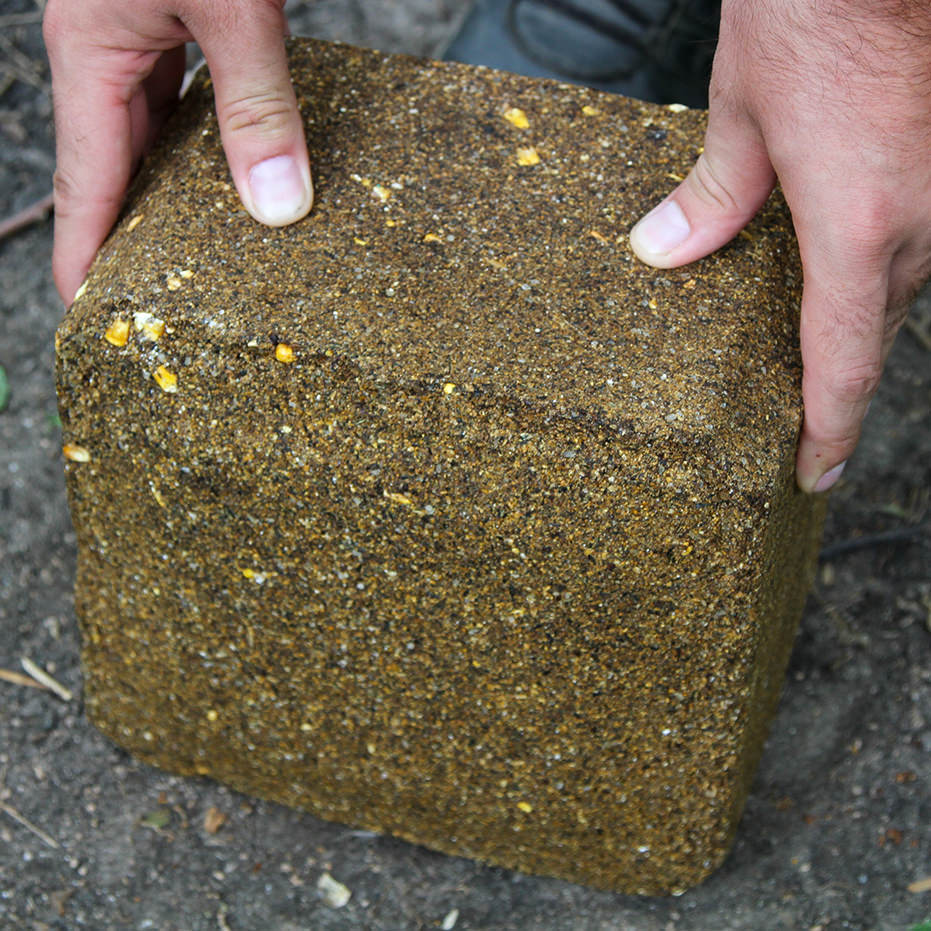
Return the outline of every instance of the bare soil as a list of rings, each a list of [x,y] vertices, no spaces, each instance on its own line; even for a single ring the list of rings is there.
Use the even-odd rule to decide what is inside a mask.
[[[177,778],[138,763],[98,734],[82,715],[79,649],[71,595],[76,547],[65,501],[53,379],[53,333],[62,312],[49,272],[52,226],[46,219],[7,235],[0,242],[0,360],[11,390],[0,416],[0,670],[22,674],[21,658],[31,658],[73,693],[72,700],[0,678],[0,928],[7,929],[372,929],[668,929],[825,929],[907,929],[931,917],[931,891],[909,891],[931,874],[931,404],[931,291],[921,295],[895,347],[857,454],[833,496],[819,575],[798,636],[780,708],[732,855],[710,881],[677,899],[626,897],[495,869],[333,824],[245,797],[209,781]],[[38,20],[39,0],[0,0],[0,222],[47,193],[54,161],[49,82]],[[429,54],[451,32],[463,6],[453,0],[322,0],[289,4],[294,31],[402,51]],[[349,904],[336,908],[317,886],[327,873],[351,890]]]

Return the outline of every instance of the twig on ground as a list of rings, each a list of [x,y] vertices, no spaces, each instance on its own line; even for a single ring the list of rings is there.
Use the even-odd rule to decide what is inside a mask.
[[[48,81],[44,78],[40,69],[36,62],[23,53],[0,31],[0,47],[5,52],[6,60],[0,60],[0,70],[12,75],[25,83],[29,84],[46,94],[50,96],[50,87]]]
[[[21,660],[21,664],[24,670],[31,676],[51,690],[63,700],[67,702],[73,700],[73,693],[28,658],[24,657]]]
[[[0,17],[0,28],[38,24],[42,19],[42,13],[38,11],[31,13],[23,13],[7,14]]]
[[[913,527],[898,529],[841,541],[825,546],[819,554],[819,560],[823,562],[844,554],[861,549],[882,545],[887,545],[899,543],[926,542],[923,537],[928,527],[921,525]]]
[[[931,335],[917,323],[914,319],[906,318],[904,326],[926,350],[931,352]]]
[[[0,241],[33,223],[45,218],[53,206],[53,195],[51,192],[41,198],[10,217],[0,220]]]
[[[59,849],[60,845],[56,840],[35,825],[10,806],[3,802],[0,802],[0,810],[41,839],[52,848]]]
[[[0,668],[0,680],[6,681],[14,684],[31,687],[44,690],[48,690],[47,686],[33,678],[11,670]]]

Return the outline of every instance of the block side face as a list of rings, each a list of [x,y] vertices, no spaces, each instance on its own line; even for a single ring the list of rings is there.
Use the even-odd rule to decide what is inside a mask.
[[[267,390],[231,399],[222,380],[188,384],[197,407],[161,390],[120,356],[102,381],[115,391],[73,404],[72,426],[95,456],[69,467],[75,523],[82,527],[78,607],[84,629],[90,712],[104,730],[134,752],[170,768],[212,775],[248,791],[335,818],[502,864],[631,891],[667,891],[690,885],[724,855],[737,813],[752,663],[751,600],[740,555],[755,545],[754,514],[743,501],[709,499],[702,464],[687,484],[674,485],[658,470],[660,453],[527,410],[516,413],[443,391],[394,398],[388,415],[363,378],[349,383],[326,367],[261,363]],[[121,410],[117,427],[100,409]]]
[[[701,119],[577,89],[311,43],[293,50],[316,165],[319,202],[312,219],[285,232],[259,228],[235,207],[205,89],[192,99],[137,188],[123,220],[60,331],[58,379],[67,441],[88,453],[66,467],[80,551],[77,606],[84,634],[89,710],[103,730],[144,758],[179,771],[209,773],[246,791],[453,852],[630,892],[667,892],[693,884],[724,856],[739,812],[760,723],[760,682],[775,675],[764,645],[784,561],[770,541],[806,520],[804,505],[781,494],[800,420],[793,322],[799,287],[786,216],[774,203],[732,251],[692,270],[659,273],[636,265],[623,244],[627,227],[700,144]],[[526,139],[501,113],[524,107],[534,134]],[[515,160],[528,141],[541,159],[531,166]],[[130,325],[127,340],[111,339],[116,320]],[[746,553],[774,554],[751,566]]]

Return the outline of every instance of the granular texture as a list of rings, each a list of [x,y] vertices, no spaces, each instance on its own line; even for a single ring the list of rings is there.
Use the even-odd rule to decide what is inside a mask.
[[[137,756],[177,772],[207,774],[244,791],[459,855],[627,892],[676,892],[702,879],[726,855],[761,748],[806,592],[821,509],[795,488],[792,463],[801,414],[796,336],[801,277],[789,216],[777,196],[728,248],[688,268],[662,272],[638,264],[626,245],[629,226],[685,174],[700,149],[705,115],[479,69],[301,40],[290,45],[295,79],[311,146],[318,200],[310,217],[284,230],[261,227],[241,209],[221,151],[209,79],[198,80],[135,184],[125,212],[58,333],[58,373],[71,508],[80,546],[76,606],[84,637],[87,708],[98,727]]]

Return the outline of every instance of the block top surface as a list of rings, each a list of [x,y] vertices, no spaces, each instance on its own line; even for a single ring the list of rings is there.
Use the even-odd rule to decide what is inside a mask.
[[[134,185],[126,208],[61,329],[61,338],[101,336],[116,315],[152,314],[166,323],[165,338],[136,347],[141,366],[171,368],[183,396],[186,369],[239,365],[244,355],[274,355],[276,344],[288,344],[297,363],[337,366],[389,389],[446,390],[501,399],[563,420],[599,423],[619,437],[642,437],[699,447],[748,487],[770,481],[778,464],[747,454],[793,444],[801,417],[796,329],[801,277],[789,215],[777,195],[729,247],[689,268],[659,271],[640,264],[626,244],[629,227],[686,175],[702,144],[705,113],[651,105],[582,88],[455,64],[430,62],[302,39],[289,45],[294,81],[307,129],[316,189],[316,205],[308,218],[283,230],[264,228],[244,213],[232,184],[221,148],[209,79],[201,75]]]

